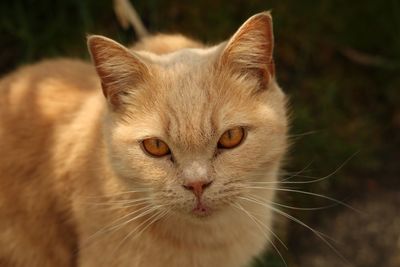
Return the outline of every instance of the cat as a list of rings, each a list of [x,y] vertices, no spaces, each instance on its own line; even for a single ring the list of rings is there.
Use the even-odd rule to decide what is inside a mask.
[[[228,41],[212,46],[207,46],[180,35],[148,35],[130,49],[106,37],[95,35],[89,36],[87,42],[93,64],[75,59],[54,59],[23,67],[0,80],[0,266],[72,266],[87,267],[102,266],[237,267],[250,266],[253,258],[260,254],[271,241],[272,208],[267,208],[274,198],[280,169],[287,149],[288,120],[285,95],[277,83],[273,59],[273,34],[271,13],[263,12],[250,17]]]

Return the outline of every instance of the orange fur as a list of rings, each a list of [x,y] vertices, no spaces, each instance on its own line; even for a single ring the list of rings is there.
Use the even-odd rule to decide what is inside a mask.
[[[247,215],[235,206],[239,204],[269,227],[273,218],[270,209],[241,200],[239,196],[257,196],[269,201],[274,198],[274,190],[253,190],[248,188],[251,181],[276,182],[282,158],[286,150],[287,126],[285,97],[275,80],[270,68],[272,57],[272,31],[271,18],[268,13],[261,13],[249,19],[229,41],[213,47],[206,47],[182,36],[159,35],[146,38],[130,50],[106,38],[97,36],[89,37],[88,43],[95,67],[85,62],[68,59],[53,60],[22,68],[0,80],[0,237],[0,266],[80,266],[84,267],[105,266],[198,266],[240,267],[246,265],[265,248],[268,242],[267,238]],[[209,216],[199,217],[191,213],[195,200],[194,195],[181,187],[184,175],[194,178],[208,174],[215,182],[204,192],[203,201],[213,210]],[[216,154],[216,143],[224,131],[238,125],[246,128],[248,132],[245,141],[236,148]],[[140,139],[156,136],[165,141],[173,152],[174,159],[149,157],[140,148]],[[263,28],[270,34],[257,35]],[[245,41],[234,36],[246,36]],[[132,201],[129,207],[120,207]]]

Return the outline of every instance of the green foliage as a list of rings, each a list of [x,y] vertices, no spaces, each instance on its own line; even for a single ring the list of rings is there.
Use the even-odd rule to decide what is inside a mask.
[[[351,156],[357,153],[347,164],[330,178],[323,182],[300,188],[348,200],[379,188],[399,188],[399,182],[396,178],[399,172],[400,149],[400,74],[400,4],[397,0],[385,1],[367,0],[362,2],[338,0],[306,1],[289,0],[285,1],[271,0],[242,1],[212,0],[183,2],[175,0],[167,1],[132,1],[151,32],[181,32],[211,44],[226,39],[247,18],[254,13],[269,9],[273,10],[276,40],[276,59],[278,80],[290,97],[293,144],[286,168],[292,173],[307,167],[302,174],[319,177],[332,173]],[[51,1],[15,0],[0,2],[0,74],[4,74],[19,65],[49,57],[62,56],[87,58],[85,35],[91,33],[103,34],[125,43],[134,42],[134,34],[131,30],[125,31],[120,28],[113,12],[111,0],[87,0]],[[298,206],[317,205],[322,203],[321,199],[293,193],[288,200]],[[317,224],[321,215],[339,211],[340,207],[323,212],[299,212],[295,214],[307,223],[313,222]],[[255,266],[282,266],[280,258],[270,253],[264,261],[258,261]],[[296,253],[296,240],[289,234],[290,249]],[[292,226],[290,231],[298,233],[298,229]],[[307,179],[301,177],[292,179]]]
[[[273,267],[286,267],[285,263],[280,256],[271,254],[267,254],[264,258],[259,259],[255,259],[253,266],[254,267],[266,267],[264,266]]]

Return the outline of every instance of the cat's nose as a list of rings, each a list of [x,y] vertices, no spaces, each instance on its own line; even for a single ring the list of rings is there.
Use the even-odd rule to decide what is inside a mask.
[[[188,190],[192,191],[195,196],[200,198],[206,188],[210,186],[213,182],[214,181],[196,180],[198,181],[193,181],[184,183],[182,186],[187,190]]]

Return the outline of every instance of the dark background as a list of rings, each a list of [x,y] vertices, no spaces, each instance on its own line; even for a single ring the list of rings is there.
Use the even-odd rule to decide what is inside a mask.
[[[332,174],[329,178],[317,183],[299,185],[299,189],[323,194],[348,203],[367,202],[379,197],[398,193],[400,189],[399,175],[400,171],[400,106],[400,0],[332,1],[290,0],[250,1],[208,0],[204,1],[132,1],[150,32],[179,32],[211,44],[227,39],[249,17],[258,12],[272,9],[276,42],[275,57],[278,81],[291,98],[290,104],[292,121],[291,137],[293,142],[285,170],[299,175],[290,180],[305,180],[311,176],[319,178]],[[0,2],[0,72],[1,76],[21,65],[52,57],[80,57],[88,59],[84,36],[88,33],[102,34],[128,45],[136,40],[133,30],[122,30],[115,17],[111,0],[80,0],[58,1],[51,0],[29,1],[14,0]],[[301,225],[283,220],[278,222],[277,231],[290,250],[280,249],[290,266],[298,266],[303,253],[311,248],[303,239],[318,240],[317,236]],[[316,229],[348,208],[338,205],[331,208],[317,211],[287,210],[291,215],[295,216]],[[284,193],[279,197],[283,203],[299,207],[306,207],[333,204],[325,199],[302,194]],[[278,255],[272,251],[257,262],[258,266],[284,266]],[[320,239],[316,245],[325,246]]]

